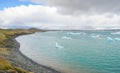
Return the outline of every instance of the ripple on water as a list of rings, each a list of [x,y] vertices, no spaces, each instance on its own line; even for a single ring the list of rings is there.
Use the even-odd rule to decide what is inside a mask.
[[[83,37],[83,33],[79,32],[80,31],[75,32],[71,31],[72,33],[69,32],[69,35],[67,35],[68,31],[64,31],[60,32],[58,31],[56,32],[50,32],[31,34],[34,36],[25,36],[17,38],[21,45],[21,46],[20,50],[27,56],[31,58],[35,61],[39,63],[53,68],[62,72],[69,73],[120,73],[120,46],[118,41],[120,41],[120,38],[112,35],[107,35],[106,32],[100,32],[102,33],[97,32],[96,33],[90,32],[84,32],[87,34],[91,34],[89,35],[84,35]],[[96,38],[100,38],[101,39],[96,39]],[[34,37],[37,36],[39,37]],[[27,46],[26,44],[27,42]],[[101,35],[102,34],[102,37]],[[103,35],[104,34],[106,35]],[[111,42],[113,43],[110,43]]]

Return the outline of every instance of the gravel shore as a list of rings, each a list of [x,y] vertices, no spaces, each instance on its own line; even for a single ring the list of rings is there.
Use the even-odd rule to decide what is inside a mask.
[[[4,57],[11,62],[14,66],[18,66],[24,68],[25,70],[32,71],[34,73],[62,73],[60,72],[55,70],[49,67],[44,66],[37,63],[33,61],[21,53],[19,49],[20,47],[19,41],[18,43],[15,39],[17,37],[11,37],[11,39],[6,41],[6,42],[11,43],[12,43],[14,47],[10,47],[12,48],[9,47],[9,50],[11,51],[11,55],[7,56]]]

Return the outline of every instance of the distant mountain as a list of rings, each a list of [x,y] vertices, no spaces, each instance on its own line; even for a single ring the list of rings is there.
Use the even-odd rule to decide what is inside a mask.
[[[46,27],[42,28],[29,26],[0,26],[0,28],[5,29],[25,29],[34,28],[46,30],[51,30],[49,31],[53,30],[57,31],[56,30],[60,31],[59,30],[69,31],[67,30],[86,30],[87,31],[96,30],[109,31],[120,31],[120,28],[115,28],[103,29],[92,29],[88,30],[87,28],[87,30],[85,29],[54,29],[44,28]]]

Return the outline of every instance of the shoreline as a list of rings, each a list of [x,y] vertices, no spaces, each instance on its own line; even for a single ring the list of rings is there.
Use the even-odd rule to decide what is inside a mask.
[[[13,64],[15,64],[16,60],[21,64],[23,62],[19,60],[19,58],[22,58],[22,60],[24,60],[24,63],[23,63],[24,65],[21,65],[22,68],[24,68],[25,70],[31,71],[35,73],[61,73],[61,72],[55,70],[49,67],[46,66],[44,66],[33,61],[33,60],[24,55],[20,50],[19,48],[20,48],[20,43],[15,39],[18,38],[19,36],[18,36],[12,39],[14,39],[14,43],[16,44],[16,48],[10,48],[11,49],[14,49],[10,51],[13,52],[14,55],[13,56],[14,56],[14,58],[16,58],[16,60],[14,60],[12,58],[8,60],[11,61]],[[19,35],[22,36],[22,35]],[[31,68],[30,68],[31,65]],[[15,50],[13,51],[13,50]],[[15,55],[17,55],[15,56]],[[27,62],[25,63],[25,62]],[[41,32],[42,33],[42,32]],[[34,33],[33,34],[34,34]],[[26,35],[26,34],[25,34]],[[27,35],[28,35],[28,34]],[[25,66],[26,65],[26,66]]]
[[[7,61],[11,64],[9,65],[13,68],[5,68],[5,70],[2,70],[1,68],[0,73],[60,73],[62,73],[58,71],[54,69],[53,69],[50,67],[45,66],[37,63],[23,54],[20,50],[19,47],[20,49],[20,43],[15,39],[18,37],[23,35],[34,34],[36,32],[42,32],[40,33],[45,32],[47,31],[31,28],[33,29],[0,29],[0,33],[1,34],[5,37],[4,38],[0,35],[0,39],[1,39],[0,44],[0,48],[6,48],[10,53],[9,55],[1,54],[0,55],[2,57],[6,60],[4,61]],[[7,66],[2,66],[5,67]],[[4,51],[3,53],[5,53]],[[2,64],[1,62],[0,64]],[[14,72],[13,71],[14,69]]]
[[[50,67],[49,67],[39,64],[26,56],[20,50],[20,43],[16,40],[16,38],[21,37],[19,36],[14,38],[15,39],[15,41],[19,46],[17,46],[17,48],[16,48],[20,55],[23,56],[24,58],[26,58],[27,61],[31,62],[31,64],[33,64],[33,67],[34,65],[37,66],[38,70],[40,69],[38,67],[41,67],[41,68],[46,69],[46,70],[43,70],[43,72],[41,72],[41,73],[44,73],[45,72],[45,73],[62,73]],[[35,73],[40,73],[40,72],[35,72]],[[47,70],[49,70],[47,71]],[[42,32],[41,32],[42,33]],[[33,34],[34,34],[34,33]],[[35,68],[35,67],[34,68]],[[27,68],[26,68],[27,69]]]

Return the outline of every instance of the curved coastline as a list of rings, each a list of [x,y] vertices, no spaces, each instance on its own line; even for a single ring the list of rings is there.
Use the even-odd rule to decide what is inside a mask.
[[[18,37],[24,35],[32,34],[36,32],[44,32],[47,30],[43,30],[34,28],[29,28],[31,29],[0,29],[0,50],[1,48],[0,53],[0,61],[1,59],[0,63],[1,67],[0,68],[0,73],[62,73],[58,71],[54,69],[53,69],[50,67],[45,66],[37,63],[32,60],[26,56],[22,53],[21,52],[19,49],[20,47],[20,43],[15,39]],[[5,63],[7,64],[4,64]]]
[[[21,52],[19,48],[20,48],[20,43],[15,39],[19,37],[15,37],[13,38],[14,42],[14,44],[17,46],[15,48],[11,48],[14,50],[11,50],[13,53],[12,57],[13,55],[14,59],[10,58],[12,59],[8,59],[15,65],[18,65],[14,63],[17,62],[20,66],[21,64],[21,67],[29,71],[31,71],[35,73],[62,73],[58,71],[56,71],[56,70],[46,66],[44,66],[35,62],[31,59],[26,56]],[[14,52],[14,51],[15,51],[16,52]]]

